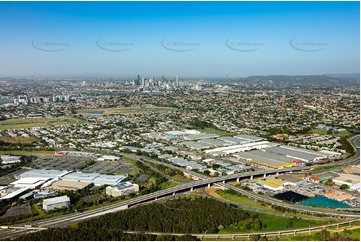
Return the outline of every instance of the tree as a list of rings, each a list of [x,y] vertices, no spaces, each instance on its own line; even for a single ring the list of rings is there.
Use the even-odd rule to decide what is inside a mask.
[[[346,190],[350,188],[347,184],[342,184],[340,187],[341,190]]]
[[[333,179],[330,179],[326,180],[324,184],[328,186],[332,186],[334,184],[332,180]]]
[[[325,241],[329,240],[330,236],[330,232],[328,230],[324,229],[322,229],[320,233],[317,233],[317,237],[319,237],[319,240],[324,241]]]
[[[258,234],[253,234],[250,236],[250,240],[252,241],[256,241],[260,240],[260,235]]]

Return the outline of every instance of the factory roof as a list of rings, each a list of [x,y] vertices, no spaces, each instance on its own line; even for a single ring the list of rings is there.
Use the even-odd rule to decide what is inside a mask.
[[[333,181],[337,182],[338,181],[347,183],[352,184],[356,184],[360,182],[360,176],[358,175],[350,174],[340,173],[336,173],[340,176],[334,178]]]
[[[63,180],[72,180],[86,182],[91,182],[97,177],[101,174],[97,173],[88,173],[76,172],[72,172],[74,173],[70,173],[62,177]]]
[[[293,175],[283,174],[279,176],[278,175],[278,179],[280,179],[286,182],[291,182],[296,184],[304,181],[303,179]]]
[[[32,185],[37,186],[42,184],[50,178],[40,178],[34,177],[36,178],[31,177],[27,177],[25,178],[20,178],[20,179],[15,181],[10,184],[13,185],[17,186],[22,185]]]
[[[233,144],[239,144],[248,142],[246,140],[242,140],[237,138],[227,136],[225,137],[220,137],[217,139],[222,140],[229,142]]]
[[[267,166],[275,168],[277,168],[285,164],[287,164],[287,162],[279,160],[280,159],[275,159],[268,157],[266,152],[261,152],[263,151],[258,152],[252,151],[248,151],[250,152],[241,152],[234,154],[237,157],[249,160],[251,160],[256,163]]]
[[[277,187],[283,186],[284,183],[285,182],[280,179],[270,178],[269,178],[265,180],[261,180],[257,182],[260,184],[274,188],[279,188]]]
[[[227,146],[233,144],[231,143],[223,140],[217,139],[204,139],[200,142],[204,143],[209,144],[213,146]]]
[[[102,174],[100,175],[92,180],[92,181],[96,186],[109,185],[114,185],[122,181],[126,178],[125,176],[117,175],[102,175]]]
[[[186,146],[192,149],[198,149],[196,150],[202,149],[211,148],[211,145],[200,142],[190,141],[185,141],[181,143],[181,144]]]
[[[43,204],[48,205],[55,204],[63,202],[70,202],[70,198],[68,196],[64,195],[64,196],[57,197],[46,199],[43,200]]]
[[[251,135],[238,135],[233,137],[236,138],[243,140],[246,140],[250,142],[260,141],[266,139],[264,138]]]
[[[5,200],[6,199],[10,199],[15,197],[29,190],[28,188],[21,188],[19,189],[18,189],[8,194],[1,198],[1,199]]]
[[[133,184],[129,182],[123,182],[125,183],[120,183],[116,185],[110,186],[112,189],[121,190],[128,188],[135,187],[133,186],[138,186],[137,184]]]
[[[198,134],[186,136],[185,135],[184,140],[199,140],[211,138],[216,138],[220,137],[220,136],[216,134],[206,133],[200,133],[202,134]]]
[[[54,190],[61,190],[59,191],[68,190],[78,190],[82,189],[86,187],[92,183],[86,182],[82,182],[67,180],[60,180],[51,184],[51,186],[49,186],[49,189]]]
[[[300,159],[305,161],[309,161],[313,160],[317,158],[323,158],[327,157],[327,155],[310,151],[311,150],[301,149],[297,149],[293,147],[292,148],[287,146],[280,146],[278,147],[272,147],[266,148],[264,149],[268,152],[286,156],[290,157],[294,159]]]
[[[18,176],[22,178],[32,177],[33,178],[53,178],[58,176],[64,173],[64,171],[54,170],[35,169],[34,169],[25,172],[19,175]]]

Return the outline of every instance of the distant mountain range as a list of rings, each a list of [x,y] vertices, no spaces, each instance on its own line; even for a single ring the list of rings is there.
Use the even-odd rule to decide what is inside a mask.
[[[335,74],[313,75],[278,75],[256,76],[251,76],[243,78],[225,78],[225,82],[241,82],[246,83],[263,84],[261,83],[267,84],[289,85],[300,86],[319,86],[323,87],[336,86],[345,86],[360,85],[360,73],[354,73],[352,74]]]

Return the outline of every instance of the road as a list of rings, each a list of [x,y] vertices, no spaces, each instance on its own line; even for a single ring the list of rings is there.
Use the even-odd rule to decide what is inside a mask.
[[[218,184],[233,189],[254,199],[260,199],[260,195],[237,188],[225,183],[229,181],[234,181],[238,179],[246,179],[252,177],[277,174],[282,173],[287,173],[305,170],[311,167],[291,167],[293,168],[276,169],[251,172],[244,174],[239,173],[228,176],[224,176],[212,178],[202,178],[205,179],[191,182],[174,187],[141,196],[115,204],[79,213],[66,214],[61,216],[32,222],[25,224],[19,224],[18,226],[23,226],[28,225],[46,228],[53,227],[63,227],[84,220],[115,212],[129,208],[129,207],[170,195],[175,195],[176,193],[183,192],[215,184]],[[287,203],[275,199],[271,199],[268,197],[264,197],[269,204],[270,200],[272,204],[294,210],[301,211],[305,213],[319,214],[338,217],[349,218],[359,218],[359,213],[355,213],[344,211],[331,211]],[[358,149],[356,155],[346,160],[337,163],[339,165],[345,165],[357,162],[359,163],[360,151]],[[21,234],[27,233],[30,231],[14,231],[14,233],[0,234],[0,240],[8,239]],[[351,143],[353,146],[357,142],[359,142],[359,136],[351,138]],[[331,164],[326,164],[314,166],[312,167],[323,167],[333,165],[337,164],[336,163],[329,163]]]

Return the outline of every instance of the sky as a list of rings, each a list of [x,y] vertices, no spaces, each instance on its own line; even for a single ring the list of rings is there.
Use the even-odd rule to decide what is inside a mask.
[[[358,73],[360,66],[360,9],[359,2],[0,2],[0,77],[9,76],[61,76],[94,75],[126,77],[139,74],[145,76],[177,75],[181,77],[244,77],[252,75],[270,75],[274,74],[293,75],[300,75],[334,73]]]

